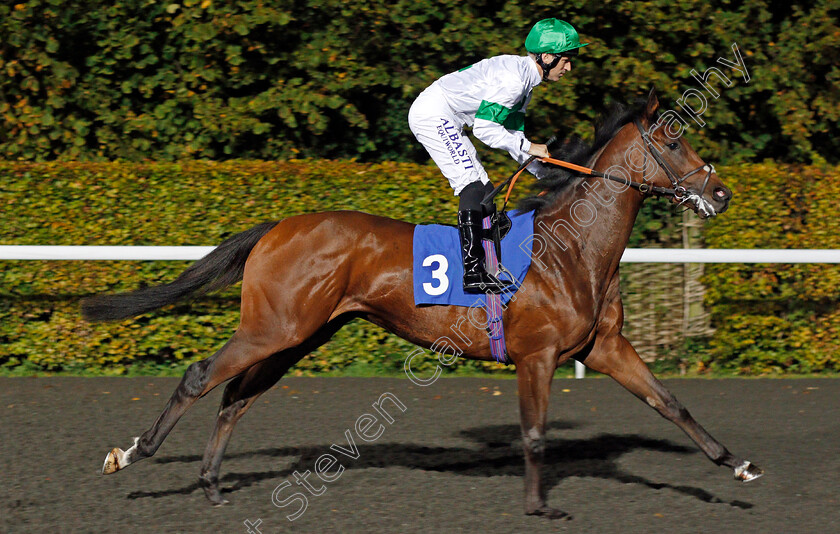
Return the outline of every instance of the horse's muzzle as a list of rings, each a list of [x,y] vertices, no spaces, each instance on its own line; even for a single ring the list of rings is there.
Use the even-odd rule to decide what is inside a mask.
[[[729,207],[729,202],[732,197],[732,192],[729,188],[722,186],[718,186],[713,189],[712,197],[712,201],[719,204],[719,208],[717,209],[717,213],[720,214],[724,213]]]

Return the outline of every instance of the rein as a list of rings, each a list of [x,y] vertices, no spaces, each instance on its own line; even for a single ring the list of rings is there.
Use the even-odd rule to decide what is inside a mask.
[[[682,184],[686,179],[702,170],[707,171],[703,186],[697,196],[702,196],[709,182],[711,175],[715,170],[713,165],[705,164],[685,174],[680,177],[655,148],[652,140],[641,124],[637,117],[634,122],[646,146],[645,158],[643,170],[642,182],[636,182],[622,177],[600,172],[590,168],[549,157],[541,158],[534,156],[525,161],[513,175],[483,198],[482,204],[488,205],[507,184],[508,188],[504,200],[502,211],[504,211],[516,181],[529,164],[536,160],[541,162],[566,168],[584,175],[600,177],[626,185],[637,190],[644,195],[673,198],[684,203],[688,198],[689,194],[686,188]],[[653,186],[646,183],[647,161],[649,153],[665,173],[671,183],[672,188]],[[557,139],[553,137],[546,144],[551,144]]]
[[[682,198],[679,190],[675,189],[653,186],[644,182],[636,182],[620,177],[597,171],[592,169],[567,162],[551,158],[539,158],[540,161],[570,169],[586,175],[601,177],[629,186],[640,191],[643,194],[651,194],[655,196]],[[508,194],[505,199],[506,203],[511,190],[509,189]],[[680,187],[683,191],[686,188]]]

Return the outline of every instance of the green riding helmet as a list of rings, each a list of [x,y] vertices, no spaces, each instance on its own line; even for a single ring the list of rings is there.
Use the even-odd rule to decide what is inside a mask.
[[[590,43],[580,43],[578,34],[574,27],[567,22],[553,18],[538,21],[533,27],[526,38],[525,47],[528,52],[539,54],[543,53],[560,54],[573,50],[576,52],[580,48]]]

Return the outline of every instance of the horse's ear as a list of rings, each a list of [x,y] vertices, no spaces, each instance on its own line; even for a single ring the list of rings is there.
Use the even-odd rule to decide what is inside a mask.
[[[648,97],[645,112],[645,117],[649,119],[652,118],[659,107],[659,103],[658,100],[655,87],[651,87]]]

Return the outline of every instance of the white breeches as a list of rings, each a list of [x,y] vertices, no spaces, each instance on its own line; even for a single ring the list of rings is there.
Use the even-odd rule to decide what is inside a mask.
[[[475,148],[469,139],[464,135],[462,122],[450,108],[438,88],[432,85],[421,93],[411,106],[408,116],[410,129],[417,139],[426,149],[443,174],[448,180],[456,196],[469,184],[479,181],[485,184],[490,182],[485,170],[477,158]]]

